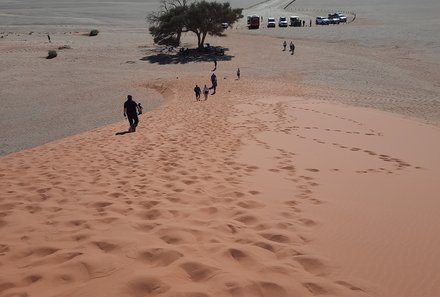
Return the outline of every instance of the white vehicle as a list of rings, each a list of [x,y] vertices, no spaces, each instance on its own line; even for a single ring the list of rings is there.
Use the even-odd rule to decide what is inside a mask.
[[[315,23],[317,24],[315,25],[329,25],[330,22],[329,19],[323,16],[317,16],[316,19]]]
[[[286,27],[288,26],[288,22],[286,17],[280,17],[279,20],[278,26],[281,27]]]
[[[344,22],[345,24],[347,21],[347,17],[341,13],[336,13],[338,16],[340,20],[340,22]]]
[[[276,27],[276,22],[275,18],[271,17],[269,17],[267,22],[267,26],[268,28],[275,27]]]
[[[340,22],[340,20],[338,16],[336,15],[330,15],[329,13],[328,20],[329,18],[329,23],[332,24],[339,24]]]

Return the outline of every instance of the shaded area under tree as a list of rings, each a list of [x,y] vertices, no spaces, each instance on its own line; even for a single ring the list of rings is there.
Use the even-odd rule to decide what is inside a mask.
[[[187,48],[183,50],[175,51],[174,49],[170,50],[162,50],[160,53],[148,55],[140,59],[142,61],[147,61],[153,64],[159,64],[163,65],[170,64],[184,64],[193,62],[197,62],[224,61],[230,61],[234,56],[226,54],[230,50],[227,48],[216,46],[212,46],[209,48],[200,49],[198,48]]]

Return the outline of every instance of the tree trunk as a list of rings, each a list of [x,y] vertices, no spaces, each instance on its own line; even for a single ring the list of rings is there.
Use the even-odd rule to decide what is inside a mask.
[[[195,32],[197,36],[198,42],[198,48],[201,49],[203,48],[203,43],[201,43],[201,35],[200,37],[201,33],[199,32]]]
[[[177,46],[181,45],[180,44],[180,41],[182,33],[182,29],[179,29],[177,33],[176,40]]]
[[[203,32],[202,35],[201,46],[203,49],[205,39],[207,34],[207,32]]]

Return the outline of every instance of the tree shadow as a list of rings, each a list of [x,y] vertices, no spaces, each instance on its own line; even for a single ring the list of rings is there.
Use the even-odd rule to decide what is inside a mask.
[[[216,46],[210,46],[212,47],[201,49],[188,49],[190,48],[182,49],[177,52],[172,52],[160,53],[156,54],[148,55],[140,59],[142,61],[147,61],[153,64],[158,64],[162,65],[171,64],[184,64],[193,62],[226,61],[230,61],[234,56],[225,53],[230,50],[227,48]]]

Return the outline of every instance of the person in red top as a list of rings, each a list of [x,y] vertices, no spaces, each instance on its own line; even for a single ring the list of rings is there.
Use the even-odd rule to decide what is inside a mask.
[[[130,124],[129,132],[135,132],[137,126],[139,122],[138,116],[138,112],[140,113],[138,104],[134,101],[133,102],[132,97],[133,96],[129,95],[127,97],[127,101],[125,101],[124,106],[124,117],[127,117]]]

